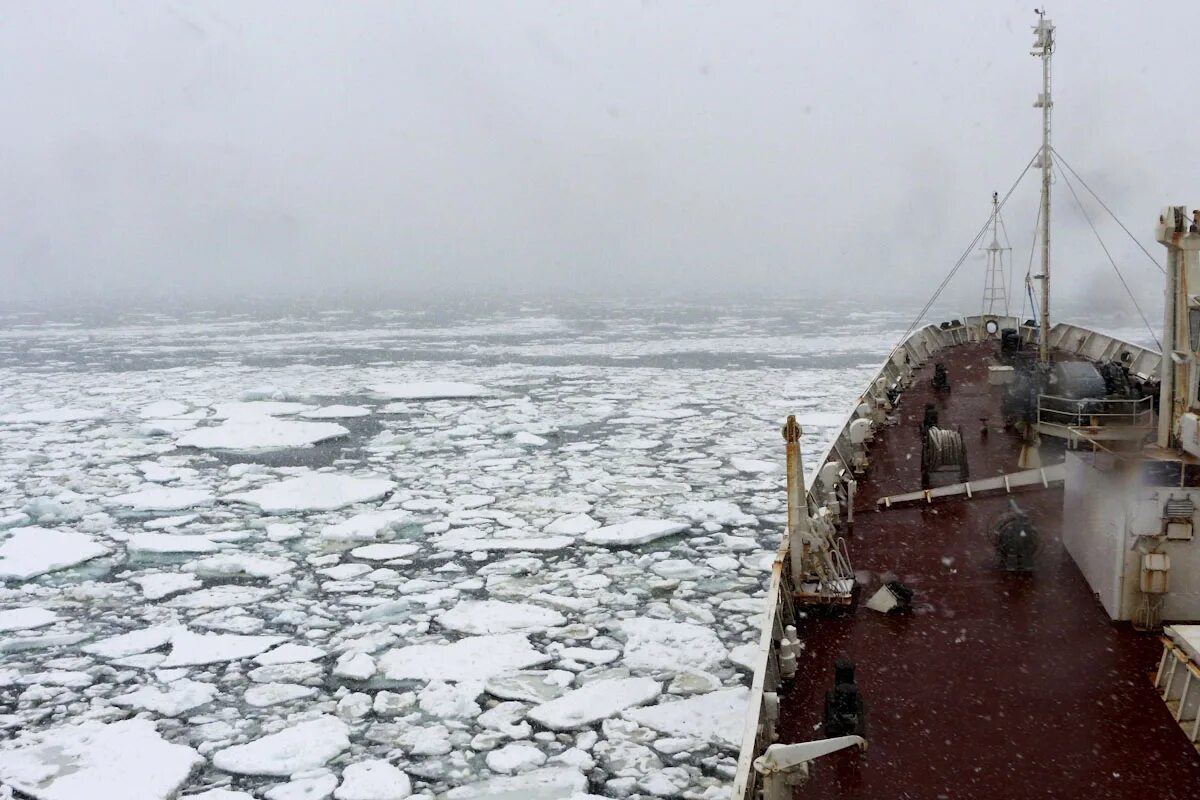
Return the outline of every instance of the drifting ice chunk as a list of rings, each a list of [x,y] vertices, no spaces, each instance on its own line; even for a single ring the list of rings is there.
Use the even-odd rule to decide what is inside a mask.
[[[90,643],[82,648],[83,652],[109,659],[123,658],[147,652],[169,643],[177,633],[183,630],[182,626],[160,625],[129,632]]]
[[[0,753],[0,781],[40,800],[94,800],[98,798],[137,798],[141,800],[167,800],[175,797],[194,767],[205,760],[190,747],[168,743],[156,731],[154,723],[139,718],[106,724],[87,722],[77,726],[52,729],[40,737],[40,743]]]
[[[277,589],[229,584],[199,590],[176,597],[166,603],[168,607],[188,609],[215,609],[241,605],[252,605],[278,593]]]
[[[24,580],[53,571],[74,566],[105,554],[109,551],[89,536],[78,532],[43,528],[34,526],[14,528],[10,530],[8,538],[0,546],[0,579],[15,579]]]
[[[547,756],[537,747],[528,743],[518,743],[514,742],[488,753],[485,760],[488,768],[494,772],[505,773],[519,773],[540,766],[546,762]]]
[[[406,774],[385,760],[368,760],[355,763],[346,767],[342,774],[343,782],[334,793],[335,800],[403,800],[411,795],[411,782]]]
[[[645,544],[661,538],[679,533],[688,529],[689,524],[665,520],[643,519],[633,519],[618,524],[601,527],[585,533],[583,539],[586,543],[609,547],[627,547]]]
[[[182,403],[176,401],[166,400],[151,403],[141,408],[139,412],[139,417],[143,419],[165,419],[179,417],[185,414],[189,411],[189,407]]]
[[[362,513],[336,524],[327,526],[321,532],[321,539],[335,541],[372,541],[378,538],[380,534],[398,529],[415,518],[410,512],[403,510],[391,510]]]
[[[153,573],[148,575],[131,578],[131,582],[135,583],[141,588],[143,596],[148,600],[157,600],[175,593],[197,588],[203,584],[192,574],[164,573]]]
[[[434,680],[457,681],[485,680],[492,676],[545,663],[551,658],[533,648],[526,637],[520,634],[503,634],[471,637],[446,645],[433,644],[417,645],[391,650],[380,657],[380,665],[385,676],[391,680]]]
[[[775,462],[735,457],[730,460],[731,465],[740,472],[750,474],[768,474],[780,471],[780,466]]]
[[[574,679],[573,673],[565,670],[527,670],[495,675],[488,678],[485,684],[486,691],[496,697],[509,700],[522,700],[537,703],[547,702],[563,695]]]
[[[358,503],[378,500],[396,488],[392,480],[377,478],[361,478],[337,474],[312,472],[307,474],[271,484],[255,490],[229,495],[224,500],[251,504],[270,514],[282,514],[299,511],[330,511]]]
[[[647,618],[635,618],[620,622],[618,628],[627,637],[623,661],[630,667],[651,670],[708,670],[718,665],[726,659],[726,649],[710,628],[692,624]]]
[[[576,536],[598,528],[601,524],[585,513],[579,513],[558,518],[543,529],[543,533],[559,535]]]
[[[488,536],[478,529],[470,528],[458,528],[436,538],[433,543],[435,548],[439,550],[459,552],[518,551],[551,551],[564,549],[573,545],[576,541],[570,536]]]
[[[35,607],[27,607],[0,611],[0,632],[6,632],[18,630],[27,630],[46,626],[58,621],[60,617],[55,612]]]
[[[222,403],[213,406],[215,419],[226,419],[259,420],[265,417],[294,415],[298,412],[313,410],[313,406],[295,402],[251,400]]]
[[[438,621],[444,628],[463,633],[479,635],[486,634],[499,634],[517,631],[539,631],[562,625],[567,621],[556,611],[533,605],[490,600],[461,602],[439,616]]]
[[[587,727],[631,707],[650,702],[659,696],[662,686],[651,678],[596,679],[595,680],[556,699],[533,708],[527,713],[530,719],[552,730],[561,731]]]
[[[287,776],[300,771],[321,767],[349,747],[348,729],[345,723],[333,716],[322,716],[315,719],[302,722],[243,745],[238,745],[221,750],[213,755],[212,762],[217,769],[240,774],[278,776]]]
[[[260,578],[271,578],[292,570],[295,565],[290,560],[283,558],[275,558],[237,553],[229,553],[210,557],[187,564],[182,569],[202,577],[211,578],[244,576]]]
[[[166,691],[153,687],[143,687],[116,698],[112,701],[114,705],[136,709],[152,711],[162,716],[174,717],[209,702],[217,695],[218,689],[215,685],[185,679],[181,679],[169,684]]]
[[[452,789],[445,794],[446,800],[566,800],[586,790],[588,781],[579,770],[571,767],[547,767],[524,773],[520,775],[500,777],[473,784]]]
[[[155,487],[124,494],[111,498],[113,504],[130,508],[135,511],[177,511],[210,504],[213,499],[213,493],[204,490],[177,488]]]
[[[298,416],[308,419],[329,419],[352,418],[371,415],[371,409],[362,406],[344,405],[331,405],[308,411],[303,412]]]
[[[748,690],[743,686],[708,693],[677,701],[628,710],[623,713],[623,717],[638,724],[669,735],[702,739],[736,749],[740,743],[749,696]]]
[[[352,556],[366,560],[383,561],[408,557],[419,551],[420,547],[416,544],[406,543],[392,543],[388,544],[377,544],[358,547],[351,551]]]
[[[105,416],[104,412],[96,409],[76,408],[60,408],[58,409],[41,409],[0,416],[0,424],[23,424],[27,423],[42,424],[73,422],[99,419]]]
[[[268,417],[249,420],[233,420],[217,426],[198,428],[185,432],[176,439],[176,444],[181,447],[242,451],[294,448],[311,446],[323,441],[349,435],[349,430],[336,423],[283,421]]]
[[[201,553],[214,552],[222,549],[221,545],[203,536],[195,535],[177,535],[146,532],[138,532],[130,536],[126,543],[127,553]]]
[[[753,527],[758,525],[757,517],[743,513],[735,503],[724,501],[690,501],[676,505],[673,509],[673,513],[687,518],[697,524],[713,522],[719,525],[737,527],[746,526]]]
[[[298,663],[312,661],[325,657],[325,651],[317,647],[287,643],[267,652],[261,654],[253,658],[255,662],[262,665],[269,665],[291,663]]]
[[[248,658],[259,654],[284,641],[286,637],[265,635],[261,636],[252,636],[229,634],[197,634],[184,630],[173,635],[171,652],[161,665],[163,668],[211,664]]]
[[[457,382],[409,382],[403,383],[375,384],[369,387],[370,391],[384,399],[393,400],[421,400],[474,398],[488,396],[492,393],[486,388],[477,384]]]

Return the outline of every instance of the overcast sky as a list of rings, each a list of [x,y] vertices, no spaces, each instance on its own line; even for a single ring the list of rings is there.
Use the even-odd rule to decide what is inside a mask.
[[[470,2],[38,2],[0,0],[0,101],[4,108],[0,187],[0,270],[7,300],[53,304],[99,297],[145,298],[163,292],[212,296],[457,292],[758,293],[780,296],[897,292],[920,296],[947,271],[988,214],[991,191],[1007,189],[1039,144],[1039,61],[1029,55],[1034,2],[984,2]],[[1087,2],[1052,5],[1059,43],[1055,64],[1056,146],[1161,260],[1151,227],[1162,203],[1200,203],[1194,44],[1200,21],[1194,2]],[[1055,290],[1118,299],[1119,286],[1061,182],[1056,187]],[[1107,220],[1101,231],[1155,314],[1161,302],[1158,274]],[[1019,276],[1025,273],[1036,206],[1036,181],[1029,179],[1006,213]],[[958,289],[973,302],[982,284],[982,263],[973,258]]]

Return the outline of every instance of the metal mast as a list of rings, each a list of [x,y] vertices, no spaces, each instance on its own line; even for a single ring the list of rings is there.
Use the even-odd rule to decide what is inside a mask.
[[[1002,246],[999,242],[999,208],[998,193],[994,192],[992,217],[993,241],[985,250],[987,254],[987,271],[983,295],[982,314],[985,316],[997,314],[996,305],[1002,305],[1003,316],[1009,316],[1008,285],[1004,262],[1004,252],[1012,248]]]
[[[1050,144],[1052,99],[1051,94],[1051,57],[1054,46],[1054,27],[1050,20],[1046,19],[1044,10],[1036,10],[1040,21],[1033,29],[1036,37],[1031,55],[1041,58],[1043,69],[1043,90],[1033,107],[1042,109],[1043,123],[1043,142],[1038,165],[1042,170],[1041,214],[1042,224],[1042,273],[1036,277],[1042,281],[1039,353],[1039,360],[1044,364],[1049,363],[1049,343],[1050,247],[1050,212],[1051,148]]]

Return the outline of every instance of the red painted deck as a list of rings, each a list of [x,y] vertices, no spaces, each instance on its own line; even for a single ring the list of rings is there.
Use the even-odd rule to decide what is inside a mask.
[[[1162,650],[1157,638],[1109,621],[1059,540],[1062,489],[1038,490],[1014,496],[1042,532],[1045,543],[1033,575],[1012,574],[999,569],[985,534],[993,518],[1007,507],[1008,498],[959,499],[873,512],[877,497],[920,489],[919,426],[925,402],[938,404],[941,424],[963,426],[972,480],[1015,470],[1020,442],[1000,428],[999,389],[987,385],[986,372],[996,345],[969,344],[938,354],[949,372],[953,391],[936,401],[930,383],[934,361],[924,366],[898,406],[899,424],[877,433],[869,474],[859,484],[855,530],[848,541],[853,566],[861,578],[869,572],[861,606],[840,616],[807,618],[798,625],[805,646],[797,678],[782,695],[781,742],[820,738],[825,689],[831,688],[834,661],[845,654],[857,663],[859,684],[867,704],[868,752],[834,754],[815,763],[811,782],[797,790],[796,798],[871,798],[876,799],[999,798],[1156,798],[1200,799],[1200,759],[1149,682]],[[889,571],[916,590],[915,614],[884,617],[864,605]],[[979,417],[989,417],[990,436],[981,438]]]

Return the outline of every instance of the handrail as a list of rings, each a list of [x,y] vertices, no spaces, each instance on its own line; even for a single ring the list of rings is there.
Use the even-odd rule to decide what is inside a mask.
[[[1101,427],[1111,424],[1145,427],[1153,423],[1153,398],[1149,396],[1137,399],[1090,399],[1070,398],[1043,394],[1038,396],[1038,423],[1054,424],[1069,427]]]

